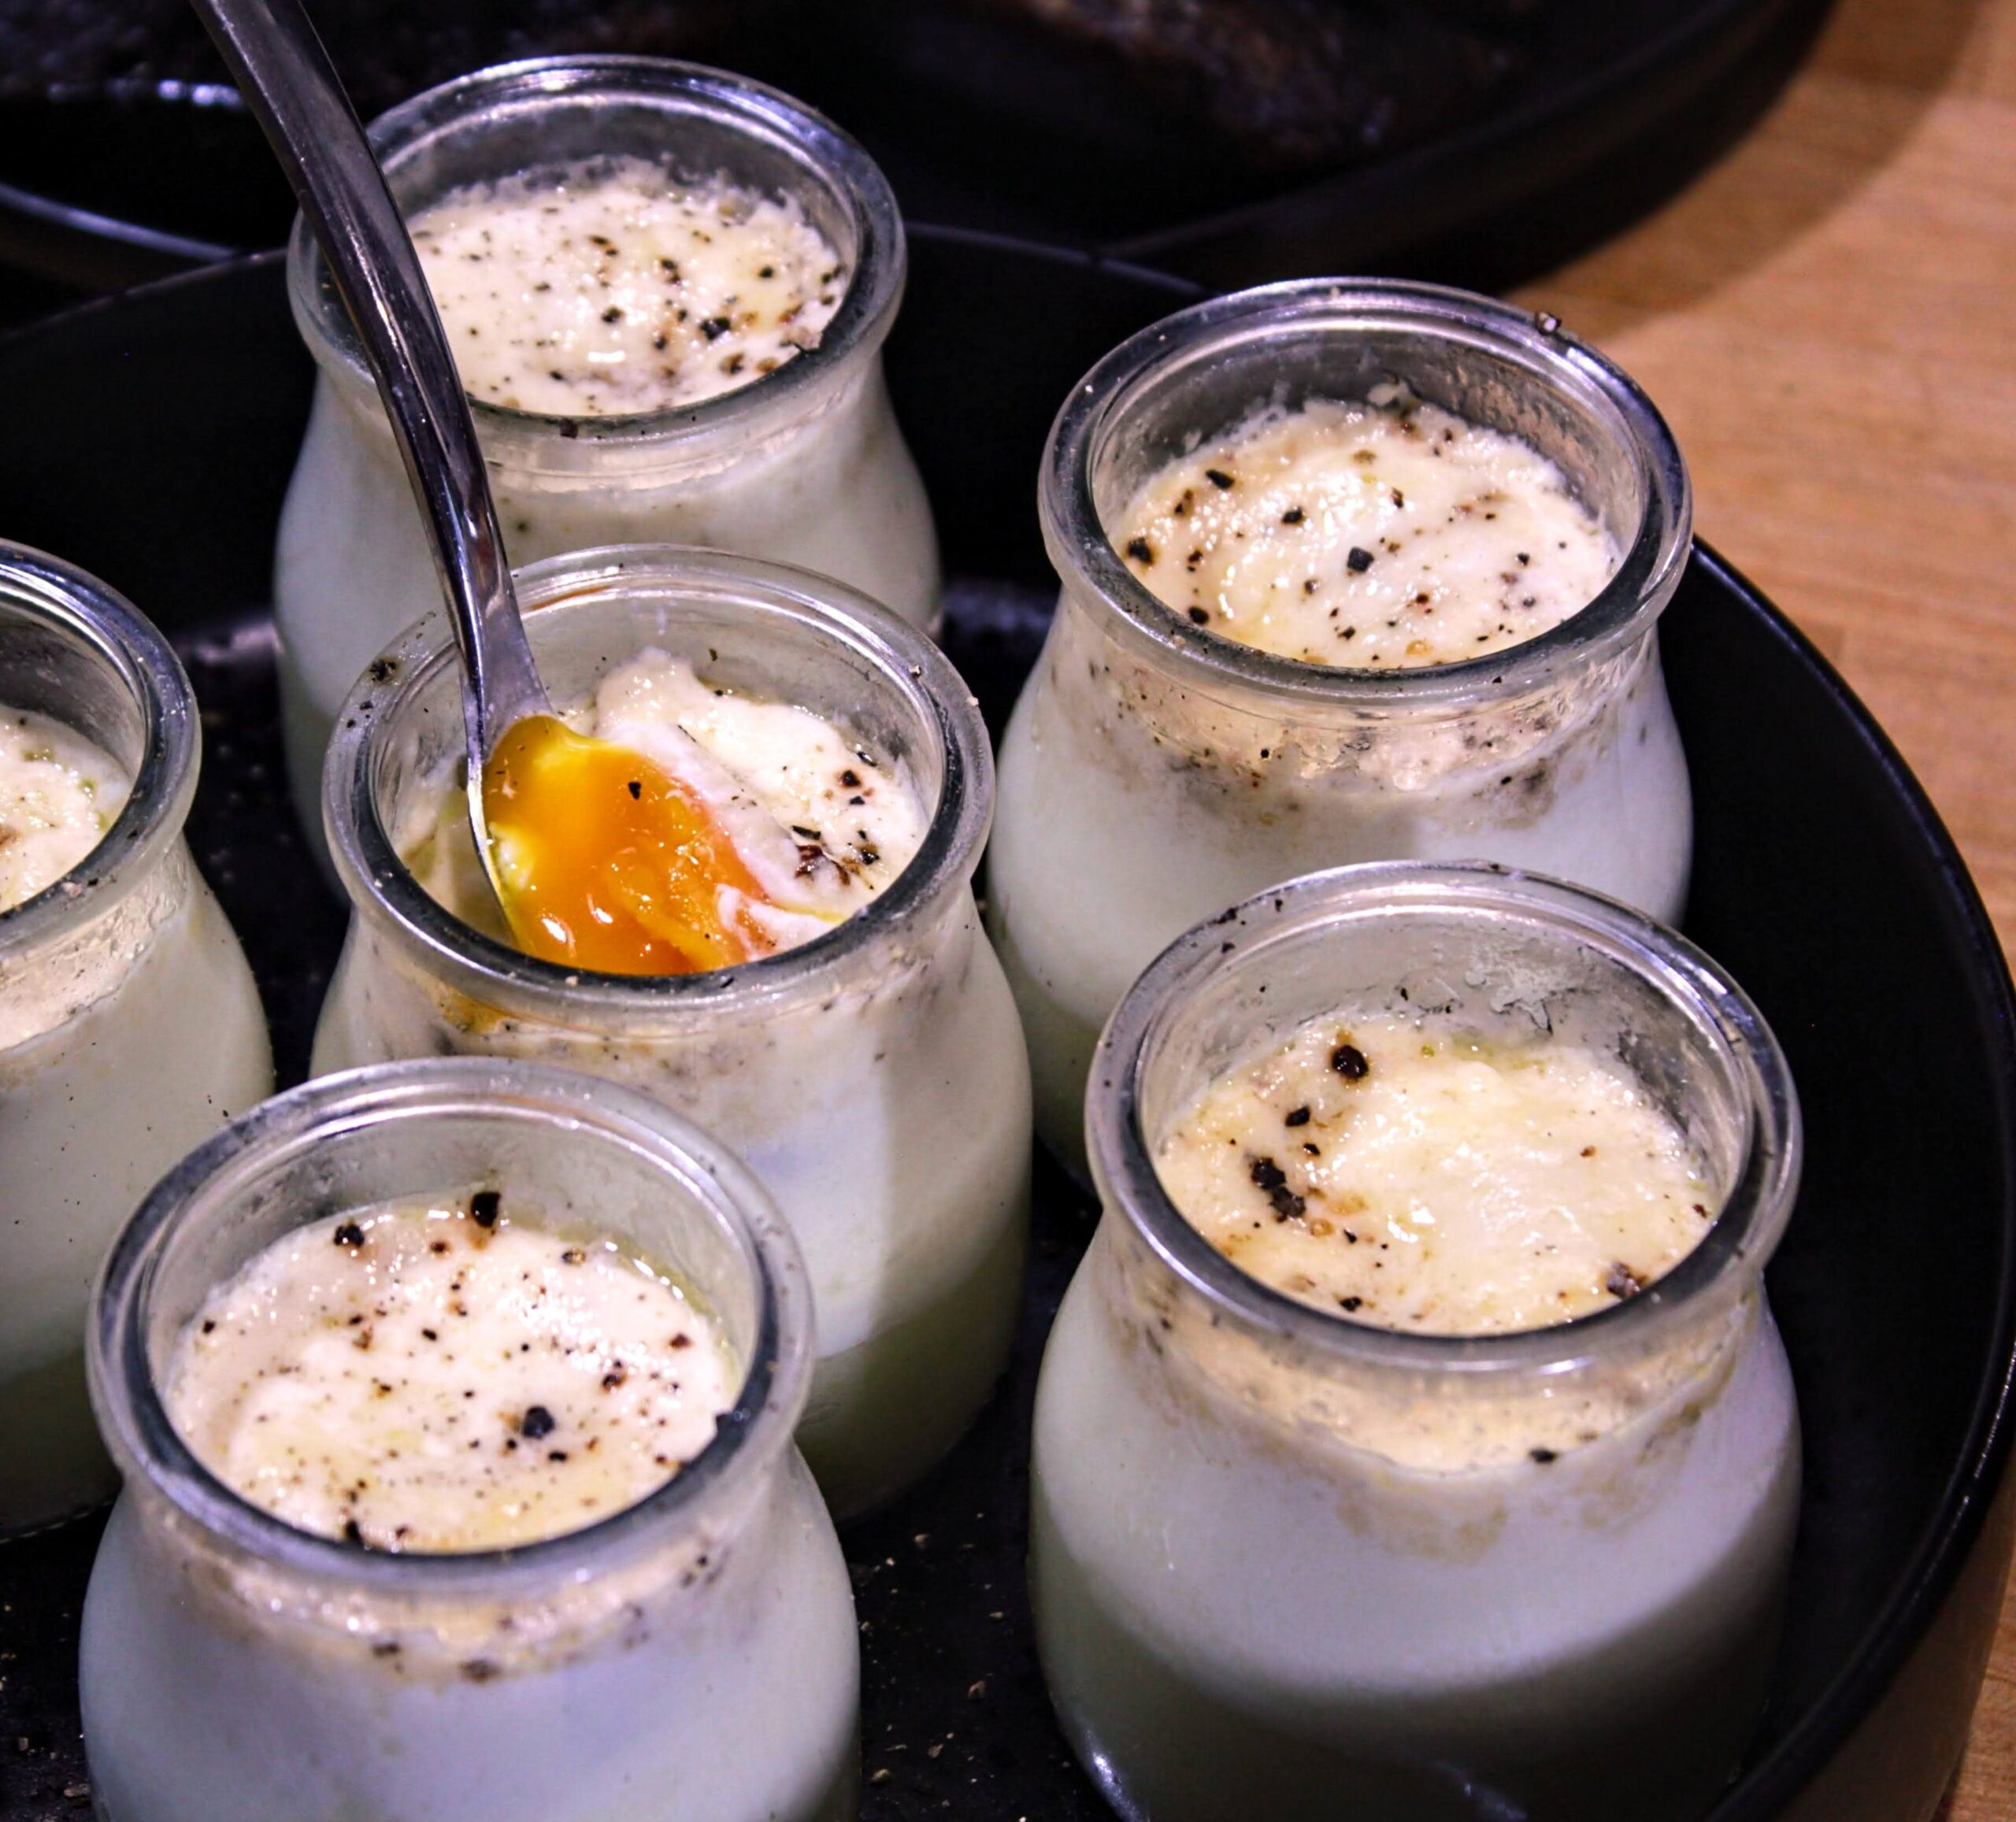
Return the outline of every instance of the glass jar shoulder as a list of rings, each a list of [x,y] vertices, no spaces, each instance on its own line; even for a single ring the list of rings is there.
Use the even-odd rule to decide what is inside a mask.
[[[1477,1465],[1406,1465],[1287,1413],[1351,1398],[1335,1388],[1284,1387],[1280,1407],[1266,1411],[1217,1374],[1117,1288],[1097,1243],[1061,1316],[1045,1361],[1036,1423],[1036,1472],[1061,1546],[1149,1625],[1253,1668],[1265,1661],[1288,1681],[1458,1676],[1470,1627],[1428,1627],[1423,1617],[1446,1606],[1492,1616],[1499,1636],[1544,1657],[1574,1656],[1601,1636],[1651,1628],[1725,1574],[1777,1561],[1798,1497],[1798,1423],[1784,1350],[1762,1302],[1698,1372],[1610,1432],[1574,1449],[1523,1450]],[[1181,1603],[1166,1604],[1138,1567],[1141,1527],[1162,1538],[1154,1558],[1185,1591]],[[1287,1554],[1245,1547],[1266,1535],[1296,1539]],[[1558,1636],[1569,1615],[1593,1630],[1588,1642]]]
[[[409,1612],[312,1597],[195,1550],[140,1498],[122,1498],[98,1554],[84,1612],[80,1677],[94,1792],[114,1822],[160,1815],[200,1815],[223,1822],[423,1813],[441,1822],[595,1822],[642,1783],[680,1790],[682,1818],[730,1822],[754,1814],[827,1822],[855,1764],[858,1673],[852,1598],[836,1539],[802,1462],[788,1453],[759,1505],[730,1536],[591,1579],[591,1613],[569,1614],[584,1589],[561,1589],[492,1611],[478,1605]]]

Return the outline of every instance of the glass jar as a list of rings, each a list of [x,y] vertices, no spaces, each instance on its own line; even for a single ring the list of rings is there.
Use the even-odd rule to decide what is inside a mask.
[[[1004,1365],[1017,1304],[1026,1231],[1030,1119],[1026,1057],[1011,998],[977,917],[970,885],[991,812],[991,767],[984,724],[956,672],[926,637],[878,605],[821,576],[717,554],[629,548],[553,560],[521,572],[517,584],[541,672],[558,702],[586,698],[606,672],[655,646],[719,683],[802,706],[858,734],[904,766],[931,819],[921,847],[895,882],[817,940],[734,968],[680,976],[602,976],[526,957],[454,917],[415,880],[396,846],[417,805],[433,804],[462,746],[459,674],[444,622],[431,619],[373,664],[332,741],[326,802],[331,846],[354,909],[351,929],[317,1028],[314,1070],[453,1050],[543,1058],[628,1083],[689,1116],[739,1153],[776,1198],[805,1252],[817,1314],[818,1358],[799,1442],[836,1514],[853,1516],[914,1483],[964,1432]]]
[[[858,1661],[852,1594],[832,1527],[790,1438],[807,1387],[812,1321],[801,1257],[766,1196],[723,1146],[646,1099],[563,1072],[495,1061],[435,1059],[348,1073],[280,1095],[196,1150],[157,1187],[120,1237],[96,1293],[90,1337],[93,1397],[128,1486],[98,1550],[82,1619],[81,1694],[94,1798],[114,1822],[342,1822],[362,1816],[458,1822],[599,1822],[617,1813],[687,1822],[832,1822],[854,1813]],[[574,1532],[506,1549],[428,1555],[373,1552],[299,1530],[239,1497],[198,1461],[169,1421],[161,1388],[178,1338],[210,1290],[285,1233],[341,1211],[465,1189],[489,1183],[550,1225],[589,1225],[671,1272],[715,1320],[747,1376],[710,1443],[669,1481],[636,1504]]]
[[[1687,771],[1660,671],[1655,624],[1677,587],[1689,549],[1690,491],[1679,450],[1655,409],[1625,375],[1555,324],[1479,296],[1395,280],[1308,280],[1274,285],[1196,305],[1134,336],[1095,366],[1059,412],[1044,457],[1039,509],[1062,593],[1043,653],[1012,717],[1000,754],[1000,806],[989,860],[989,922],[1028,1033],[1041,1135],[1067,1164],[1080,1169],[1085,1074],[1101,1025],[1139,971],[1183,929],[1251,892],[1317,868],[1377,859],[1493,860],[1569,877],[1673,921],[1684,899],[1692,832]],[[1580,613],[1528,643],[1464,662],[1389,671],[1303,664],[1204,631],[1149,592],[1115,550],[1106,529],[1154,472],[1269,406],[1296,408],[1311,399],[1358,400],[1390,383],[1476,423],[1522,438],[1555,462],[1624,554],[1611,583]]]
[[[470,400],[513,562],[621,543],[676,542],[779,558],[836,576],[923,626],[938,616],[938,556],[928,501],[889,405],[880,354],[900,302],[906,271],[904,228],[888,182],[861,147],[822,117],[775,90],[725,72],[651,58],[609,56],[538,59],[482,71],[420,94],[374,122],[369,135],[402,209],[413,213],[454,189],[539,167],[632,155],[693,183],[725,179],[763,194],[795,199],[850,266],[847,293],[819,343],[752,384],[678,409],[566,418]],[[423,524],[354,332],[304,221],[297,220],[288,250],[289,291],[297,324],[320,369],[308,430],[280,520],[274,580],[283,715],[295,803],[318,850],[322,839],[319,781],[332,718],[369,658],[442,598]]]
[[[1129,991],[1100,1044],[1088,1102],[1088,1146],[1104,1215],[1048,1342],[1035,1417],[1032,1578],[1040,1646],[1054,1698],[1078,1755],[1121,1813],[1171,1822],[1336,1816],[1393,1822],[1692,1822],[1730,1775],[1763,1702],[1796,1524],[1800,1467],[1794,1389],[1761,1277],[1792,1207],[1801,1157],[1797,1107],[1778,1048],[1755,1008],[1712,963],[1670,932],[1577,889],[1495,868],[1351,867],[1294,881],[1183,937]],[[1162,1190],[1153,1161],[1163,1135],[1210,1083],[1316,1017],[1410,1014],[1427,1008],[1480,1035],[1552,1033],[1613,1057],[1683,1129],[1723,1205],[1697,1250],[1630,1300],[1551,1328],[1472,1337],[1389,1331],[1299,1302],[1243,1274],[1184,1219]]]
[[[182,833],[197,782],[201,724],[187,678],[165,639],[126,602],[93,577],[25,546],[0,543],[0,705],[39,713],[70,727],[115,759],[134,781],[126,804],[95,850],[61,880],[0,916],[0,1176],[7,1213],[0,1235],[0,1535],[54,1521],[109,1498],[117,1483],[93,1423],[84,1388],[84,1320],[90,1283],[107,1245],[146,1189],[191,1146],[270,1091],[273,1077],[265,1023],[254,980],[223,912],[197,872]]]

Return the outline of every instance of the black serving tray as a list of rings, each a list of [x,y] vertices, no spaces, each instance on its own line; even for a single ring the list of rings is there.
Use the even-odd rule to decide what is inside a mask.
[[[473,65],[549,50],[647,48],[735,68],[791,90],[846,123],[884,165],[911,218],[1044,239],[1232,286],[1305,274],[1377,269],[1494,288],[1531,276],[1604,238],[1672,193],[1748,128],[1796,66],[1832,0],[1499,0],[1470,9],[1510,64],[1487,95],[1431,125],[1296,167],[1271,168],[1228,145],[1194,109],[1172,108],[1087,43],[1043,37],[983,6],[938,0],[682,0],[654,9],[604,0],[587,8],[525,0],[491,14],[466,0],[374,8],[369,0],[321,0],[337,61],[367,113]],[[176,0],[0,0],[0,264],[86,291],[134,282],[283,240],[295,204],[254,123]],[[1399,35],[1414,0],[1361,0],[1353,11]],[[124,34],[107,34],[123,3],[130,17]],[[12,311],[47,306],[37,290]]]
[[[1713,1822],[1924,1822],[1957,1762],[1996,1621],[2016,1507],[2003,1483],[2016,1291],[2016,1011],[1997,942],[1949,837],[1880,729],[1811,646],[1725,562],[1699,550],[1662,631],[1668,675],[1694,772],[1699,838],[1689,928],[1753,992],[1783,1040],[1802,1088],[1810,1152],[1799,1208],[1770,1279],[1805,1415],[1807,1489],[1786,1629],[1767,1718]],[[265,256],[103,302],[0,343],[0,530],[78,561],[124,591],[176,635],[203,703],[207,752],[191,835],[243,939],[265,993],[284,1079],[296,1079],[343,920],[288,825],[265,606],[273,527],[308,402],[311,372],[287,318],[280,261]],[[1032,1651],[1023,1579],[1028,1413],[1043,1335],[1089,1228],[1082,1197],[1047,1165],[1039,1171],[1034,1265],[1011,1375],[973,1434],[925,1488],[844,1538],[863,1627],[865,1816],[871,1822],[1090,1822],[1105,1813],[1052,1721]],[[1169,280],[1007,243],[926,230],[915,236],[911,294],[889,354],[896,401],[932,492],[954,583],[947,643],[997,727],[1041,639],[1051,591],[1033,516],[1036,458],[1054,406],[1097,354],[1191,294]],[[0,1547],[0,1818],[15,1822],[78,1813],[88,1798],[74,1691],[76,1620],[98,1520]]]

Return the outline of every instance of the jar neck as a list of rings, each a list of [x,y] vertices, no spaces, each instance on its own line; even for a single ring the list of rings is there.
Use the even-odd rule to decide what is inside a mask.
[[[810,1294],[796,1246],[767,1197],[735,1157],[663,1107],[611,1085],[531,1065],[457,1057],[396,1064],[328,1077],[266,1102],[195,1150],[152,1192],[114,1243],[94,1298],[87,1344],[94,1406],[115,1460],[155,1522],[229,1567],[254,1570],[269,1587],[299,1590],[301,1613],[326,1615],[352,1602],[387,1615],[441,1603],[507,1603],[656,1561],[684,1545],[700,1552],[739,1528],[766,1494],[784,1463],[810,1382]],[[178,1340],[213,1288],[295,1227],[329,1213],[465,1188],[471,1182],[500,1183],[510,1201],[563,1223],[589,1223],[676,1274],[728,1337],[746,1376],[710,1443],[670,1480],[636,1504],[576,1531],[506,1549],[427,1556],[365,1551],[295,1528],[243,1498],[199,1461],[171,1422],[163,1390]]]
[[[194,794],[199,760],[200,722],[187,676],[164,637],[123,598],[84,572],[26,546],[0,542],[0,705],[43,715],[68,727],[110,754],[133,780],[124,807],[91,853],[61,880],[0,916],[0,983],[46,974],[57,957],[102,928],[175,854]]]
[[[1555,322],[1471,294],[1395,280],[1303,280],[1262,287],[1195,305],[1138,334],[1101,361],[1071,394],[1054,424],[1043,459],[1039,506],[1047,547],[1069,598],[1138,664],[1210,698],[1246,702],[1300,723],[1453,714],[1527,696],[1644,644],[1677,587],[1690,545],[1691,494],[1684,461],[1665,421],[1629,376]],[[1310,400],[1362,399],[1377,386],[1395,384],[1471,422],[1520,438],[1556,464],[1621,554],[1618,570],[1592,602],[1545,634],[1480,658],[1386,672],[1320,665],[1285,658],[1199,629],[1147,590],[1122,560],[1107,528],[1158,468],[1206,439],[1238,430],[1265,409],[1294,409]]]
[[[1306,775],[1332,794],[1351,776],[1374,787],[1411,791],[1471,773],[1492,776],[1540,752],[1558,750],[1622,700],[1657,663],[1657,625],[1529,680],[1493,672],[1464,691],[1390,692],[1374,700],[1349,690],[1282,691],[1230,668],[1189,663],[1158,641],[1141,639],[1106,604],[1067,580],[1043,654],[1051,689],[1073,700],[1072,718],[1087,725],[1115,713],[1143,728],[1159,753],[1185,755],[1190,765],[1210,774],[1242,771],[1277,783]]]
[[[847,291],[818,343],[750,385],[689,405],[640,413],[566,417],[517,410],[472,397],[470,405],[485,451],[509,472],[565,476],[614,468],[679,472],[724,466],[753,444],[769,443],[847,405],[870,378],[900,303],[907,265],[904,231],[892,191],[864,149],[821,115],[777,91],[731,73],[666,59],[612,56],[533,59],[482,71],[427,91],[374,120],[369,133],[401,209],[410,217],[450,192],[534,170],[628,155],[665,166],[672,178],[702,184],[726,180],[799,204],[850,268]],[[312,354],[350,409],[365,406],[374,390],[358,339],[304,219],[297,217],[288,245],[288,290],[296,322]]]
[[[991,753],[976,702],[934,643],[891,612],[825,576],[724,554],[628,546],[556,557],[519,572],[519,594],[543,673],[558,698],[591,691],[608,667],[655,644],[750,695],[806,708],[869,739],[903,768],[930,812],[922,842],[900,875],[858,911],[811,942],[734,968],[680,976],[598,975],[528,957],[461,921],[426,891],[398,854],[402,804],[417,786],[439,783],[456,762],[463,735],[452,699],[460,684],[446,624],[431,616],[375,663],[340,715],[326,773],[325,810],[336,867],[359,916],[414,969],[476,1006],[602,1037],[648,1039],[764,1022],[875,981],[912,951],[928,947],[968,892],[991,820]]]
[[[1236,1387],[1240,1361],[1259,1361],[1294,1387],[1371,1387],[1400,1403],[1439,1396],[1478,1405],[1580,1394],[1629,1410],[1644,1404],[1648,1384],[1684,1385],[1755,1319],[1764,1268],[1789,1217],[1802,1154],[1798,1108],[1782,1056],[1760,1015],[1725,974],[1681,939],[1618,905],[1570,887],[1481,865],[1438,868],[1384,863],[1309,876],[1249,901],[1171,946],[1132,988],[1110,1023],[1093,1063],[1088,1120],[1091,1161],[1128,1298],[1186,1319],[1197,1355],[1224,1361],[1221,1379]],[[1598,1313],[1548,1328],[1506,1334],[1442,1335],[1385,1330],[1308,1305],[1240,1271],[1185,1220],[1162,1187],[1155,1164],[1162,1137],[1208,1084],[1316,1017],[1427,1008],[1463,1029],[1499,1020],[1610,1054],[1681,1130],[1722,1205],[1696,1249],[1640,1294]]]

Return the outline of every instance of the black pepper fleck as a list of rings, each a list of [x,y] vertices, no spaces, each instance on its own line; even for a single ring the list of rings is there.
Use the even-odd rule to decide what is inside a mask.
[[[1362,547],[1354,546],[1347,554],[1347,567],[1354,574],[1361,574],[1369,569],[1374,560],[1373,553]]]
[[[1277,1220],[1284,1221],[1300,1217],[1306,1209],[1304,1199],[1288,1188],[1286,1176],[1277,1162],[1270,1157],[1256,1156],[1249,1161],[1249,1174],[1253,1184],[1266,1195]]]
[[[1346,1042],[1337,1046],[1332,1054],[1331,1065],[1334,1072],[1347,1080],[1356,1081],[1363,1079],[1369,1072],[1369,1064],[1363,1053],[1354,1045]]]

